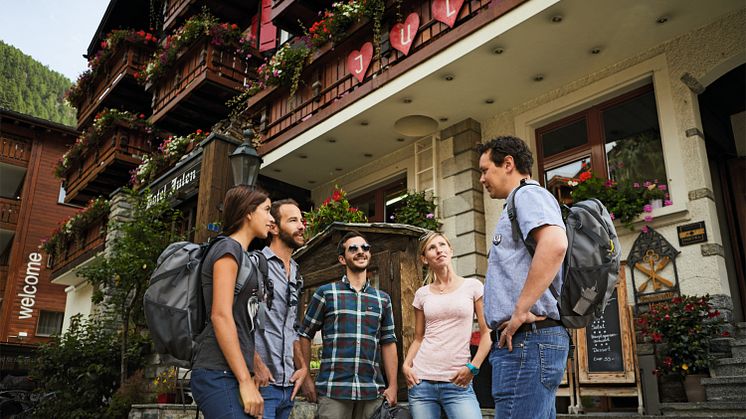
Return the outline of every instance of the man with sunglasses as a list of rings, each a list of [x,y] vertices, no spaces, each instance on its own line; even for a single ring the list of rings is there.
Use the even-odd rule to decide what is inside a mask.
[[[299,332],[304,359],[310,361],[311,341],[318,330],[322,330],[322,355],[320,371],[315,385],[319,396],[319,419],[368,419],[380,405],[379,394],[384,387],[378,351],[380,345],[384,370],[388,385],[382,393],[391,406],[396,404],[397,384],[396,380],[398,365],[392,306],[389,295],[371,286],[367,279],[367,269],[371,257],[370,246],[365,238],[359,232],[349,232],[338,243],[338,260],[345,268],[346,273],[341,280],[320,286],[311,298]]]
[[[267,314],[264,333],[256,333],[256,350],[254,358],[255,372],[254,378],[264,400],[264,419],[287,419],[292,411],[294,398],[305,379],[308,371],[307,363],[303,360],[298,339],[299,316],[297,312],[299,295],[303,285],[298,265],[291,257],[293,251],[305,244],[303,219],[297,202],[291,199],[273,201],[270,212],[275,221],[269,235],[270,244],[262,250],[268,264],[268,275],[273,287],[272,307]]]

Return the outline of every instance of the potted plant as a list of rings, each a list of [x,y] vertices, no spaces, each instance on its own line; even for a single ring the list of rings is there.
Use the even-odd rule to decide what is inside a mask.
[[[160,404],[175,402],[177,373],[175,367],[169,367],[157,375],[153,381],[153,388],[156,394],[156,401]]]
[[[346,197],[346,193],[339,186],[335,186],[332,195],[325,200],[322,205],[309,211],[304,213],[304,221],[306,224],[306,234],[308,238],[313,237],[333,222],[362,223],[367,222],[367,217],[363,212],[356,208],[351,206]]]
[[[419,192],[413,191],[407,193],[400,202],[402,203],[389,218],[393,221],[399,223],[412,225],[435,231],[439,230],[441,224],[436,215],[436,208],[437,206],[435,197],[425,192]]]
[[[712,339],[721,336],[724,322],[719,311],[711,305],[709,295],[703,296],[684,296],[676,297],[667,302],[652,304],[647,311],[638,317],[637,322],[644,339],[656,344],[657,366],[655,372],[659,377],[665,375],[674,375],[684,379],[689,401],[704,401],[704,389],[701,385],[700,378],[708,376],[710,363],[713,359],[710,349]]]

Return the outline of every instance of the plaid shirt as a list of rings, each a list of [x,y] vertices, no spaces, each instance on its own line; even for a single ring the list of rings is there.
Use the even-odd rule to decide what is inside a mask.
[[[322,330],[323,345],[320,371],[316,381],[318,394],[329,398],[347,400],[375,400],[384,386],[383,378],[380,368],[380,359],[379,344],[396,342],[392,309],[389,295],[372,287],[367,282],[359,293],[350,286],[347,276],[343,276],[342,280],[319,287],[314,294],[308,306],[299,335],[312,340],[317,330]]]

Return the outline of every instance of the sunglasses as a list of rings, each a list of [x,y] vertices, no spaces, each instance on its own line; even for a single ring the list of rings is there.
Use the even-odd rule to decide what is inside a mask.
[[[357,253],[358,249],[360,249],[364,252],[369,252],[371,248],[370,244],[365,243],[360,245],[353,244],[349,246],[348,246],[347,250],[351,253]]]

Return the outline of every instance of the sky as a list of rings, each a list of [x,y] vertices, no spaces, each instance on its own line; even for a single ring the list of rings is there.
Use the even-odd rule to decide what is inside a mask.
[[[0,0],[0,40],[15,47],[51,69],[61,73],[74,82],[87,67],[87,61],[83,57],[108,5],[109,0]]]

